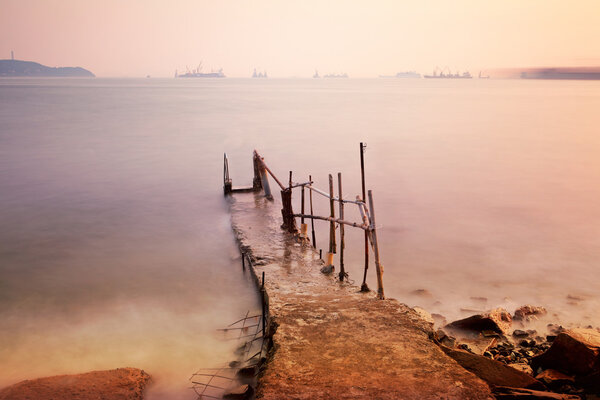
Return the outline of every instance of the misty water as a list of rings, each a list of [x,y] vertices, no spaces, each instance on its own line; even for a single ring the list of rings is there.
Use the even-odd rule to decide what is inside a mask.
[[[291,169],[296,181],[306,181],[311,173],[317,186],[326,190],[328,173],[342,172],[346,199],[360,194],[359,142],[366,142],[367,187],[373,190],[387,296],[440,313],[450,319],[501,305],[510,311],[527,303],[548,307],[552,319],[565,324],[600,326],[598,259],[600,255],[600,82],[500,80],[276,80],[226,79],[218,80],[132,79],[2,79],[0,87],[0,387],[28,378],[128,366],[141,368],[153,375],[155,383],[149,397],[194,398],[188,379],[198,368],[225,364],[231,357],[232,344],[221,340],[216,331],[258,306],[255,291],[241,271],[239,254],[231,232],[227,201],[222,194],[223,152],[229,156],[234,187],[252,183],[251,150],[258,149],[271,169],[285,182]],[[363,265],[362,231],[347,229],[346,265],[351,279],[360,285]],[[317,223],[317,247],[327,250],[327,224]],[[319,197],[315,212],[327,214],[327,204]],[[376,288],[372,258],[368,286]],[[431,296],[412,296],[415,289],[426,289]],[[359,220],[356,211],[347,208],[347,219]]]

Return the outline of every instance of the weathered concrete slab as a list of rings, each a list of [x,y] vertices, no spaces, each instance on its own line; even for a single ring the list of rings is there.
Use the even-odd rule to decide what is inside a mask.
[[[335,278],[325,276],[319,272],[323,264],[316,253],[309,244],[300,243],[292,236],[280,229],[281,220],[280,203],[270,202],[256,194],[235,194],[231,201],[232,224],[241,247],[250,251],[256,262],[256,274],[266,273],[265,286],[270,301],[270,315],[280,324],[274,337],[274,350],[259,378],[256,398],[263,399],[487,399],[493,398],[487,385],[443,353],[429,338],[431,326],[409,307],[392,299],[378,301],[373,293],[360,293],[357,287],[339,283]]]

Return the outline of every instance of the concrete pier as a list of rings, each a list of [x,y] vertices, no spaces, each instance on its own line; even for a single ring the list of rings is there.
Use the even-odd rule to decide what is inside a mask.
[[[308,242],[303,242],[281,229],[281,203],[265,200],[264,195],[253,193],[241,193],[230,196],[232,225],[241,249],[249,253],[254,262],[255,275],[260,276],[265,272],[265,289],[269,299],[269,317],[278,326],[273,338],[273,346],[259,376],[256,399],[493,399],[489,387],[481,380],[461,367],[444,353],[429,339],[432,327],[409,307],[393,299],[378,300],[374,293],[360,293],[359,288],[320,273],[323,264],[317,253]]]

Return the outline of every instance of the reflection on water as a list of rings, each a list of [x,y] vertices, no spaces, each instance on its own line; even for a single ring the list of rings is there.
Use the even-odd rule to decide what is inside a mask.
[[[156,377],[155,396],[176,392],[190,398],[187,379],[196,369],[226,362],[230,348],[214,336],[214,330],[235,320],[257,304],[254,290],[241,276],[237,250],[232,237],[226,203],[221,196],[222,152],[228,152],[234,186],[252,182],[251,152],[256,147],[283,179],[291,168],[299,182],[311,174],[320,188],[327,188],[327,173],[343,172],[346,197],[360,193],[358,142],[367,141],[367,187],[374,189],[387,295],[440,312],[450,318],[460,315],[460,308],[505,306],[511,310],[524,303],[544,305],[564,320],[599,325],[596,262],[600,252],[600,188],[599,135],[600,85],[596,82],[505,81],[434,82],[425,80],[191,80],[69,80],[5,79],[0,81],[0,226],[0,386],[36,376],[126,366],[143,368]],[[362,279],[362,233],[348,228],[346,266],[355,281]],[[326,249],[327,223],[317,223],[318,246]],[[432,298],[413,298],[408,293],[419,288],[428,289]],[[315,211],[327,214],[327,203],[320,200]],[[347,220],[359,217],[347,206]],[[372,268],[369,285],[376,287]]]

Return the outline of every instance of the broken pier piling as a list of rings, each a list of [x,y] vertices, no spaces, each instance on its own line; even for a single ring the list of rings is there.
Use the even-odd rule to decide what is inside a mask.
[[[364,160],[363,156],[364,148],[361,142],[361,175],[363,187],[363,197],[356,196],[356,200],[345,200],[342,195],[342,175],[338,172],[338,197],[335,196],[333,175],[329,175],[329,193],[314,187],[310,175],[308,182],[300,183],[294,183],[292,179],[292,171],[289,172],[289,184],[285,187],[267,165],[263,157],[255,150],[253,154],[253,167],[254,173],[253,186],[246,188],[233,188],[229,172],[228,159],[225,153],[224,158],[224,193],[227,194],[253,191],[258,192],[262,191],[266,199],[273,200],[273,196],[269,185],[268,174],[277,184],[281,190],[281,201],[282,229],[294,234],[298,234],[296,218],[301,218],[301,226],[304,231],[300,232],[300,238],[307,239],[304,219],[310,219],[312,228],[312,245],[316,247],[314,224],[315,219],[329,222],[329,247],[327,255],[327,271],[334,271],[334,256],[338,248],[337,243],[336,230],[340,229],[340,238],[339,253],[340,267],[339,278],[342,282],[347,275],[344,265],[344,225],[365,230],[366,239],[374,253],[378,287],[377,293],[380,300],[385,298],[383,286],[383,266],[380,260],[375,221],[373,212],[368,210],[374,207],[371,191],[369,189],[369,206],[367,207],[364,191]],[[313,215],[313,206],[312,191],[329,199],[330,211],[330,216]],[[344,220],[344,203],[353,203],[358,207],[362,218],[362,222],[352,222]],[[292,203],[293,189],[301,188],[301,213],[294,213]],[[362,290],[367,292],[366,277],[369,255],[369,247],[366,243],[365,250],[365,272],[363,280]],[[306,188],[310,193],[310,214],[306,214],[304,210],[304,192]],[[339,219],[335,215],[335,202],[339,203]]]

